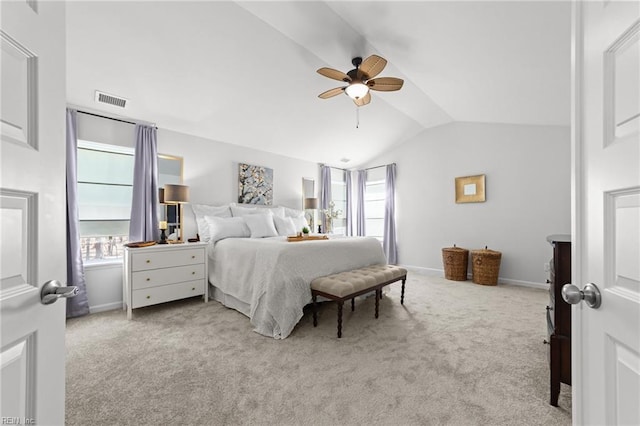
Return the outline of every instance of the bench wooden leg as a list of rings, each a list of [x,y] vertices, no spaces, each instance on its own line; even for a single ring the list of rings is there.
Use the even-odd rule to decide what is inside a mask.
[[[377,320],[379,313],[379,303],[380,295],[382,291],[381,289],[377,289],[375,292],[375,317]]]
[[[313,309],[313,323],[314,327],[317,327],[317,295],[315,294],[312,295]]]
[[[352,298],[351,301],[351,311],[353,312],[355,310],[355,306],[354,301],[355,298]]]
[[[343,305],[343,301],[338,301],[338,317],[337,334],[338,338],[341,338],[342,334],[342,323]]]
[[[402,280],[401,297],[401,303],[403,306],[404,301],[404,297],[405,287],[406,278]]]

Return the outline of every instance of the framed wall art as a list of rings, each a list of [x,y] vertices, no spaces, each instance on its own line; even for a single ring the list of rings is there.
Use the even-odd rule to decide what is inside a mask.
[[[485,174],[481,175],[469,176],[455,178],[455,199],[456,203],[470,203],[485,202]]]
[[[265,167],[239,163],[239,188],[238,203],[247,204],[272,205],[273,201],[273,169]]]

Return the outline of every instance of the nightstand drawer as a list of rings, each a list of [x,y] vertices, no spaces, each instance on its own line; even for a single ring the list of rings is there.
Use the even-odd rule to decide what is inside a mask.
[[[152,287],[144,289],[136,290],[132,291],[132,308],[137,308],[170,301],[204,294],[204,280],[193,281],[156,287]]]
[[[132,273],[132,289],[135,290],[169,284],[195,280],[201,280],[204,278],[205,270],[204,264],[195,264],[193,265],[181,266],[177,267],[145,270]]]
[[[169,249],[160,251],[141,253],[133,253],[131,256],[131,270],[136,271],[161,268],[169,268],[175,266],[180,266],[194,264],[204,263],[205,251],[202,249],[183,249],[173,250]]]

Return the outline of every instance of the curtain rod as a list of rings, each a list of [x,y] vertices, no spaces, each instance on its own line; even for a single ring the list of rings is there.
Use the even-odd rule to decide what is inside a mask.
[[[386,166],[391,164],[395,165],[397,163],[393,162],[395,163],[390,163],[386,165],[383,165],[371,167],[364,169],[365,170],[369,170],[379,168],[386,167]]]
[[[337,167],[332,166],[328,166],[328,167],[333,168],[340,170],[347,171],[368,170],[384,167],[388,166],[386,165],[379,165],[381,166],[368,167],[370,168],[362,169],[345,169]],[[326,166],[326,165],[321,163],[320,166]],[[393,165],[397,164],[395,162],[393,163],[388,163],[390,164],[395,164]]]
[[[95,113],[84,111],[77,109],[77,112],[80,113],[84,114],[101,118],[108,119],[116,121],[134,125],[138,124],[149,125],[155,128],[155,129],[159,129],[156,125],[149,123],[141,122],[143,123],[138,123],[131,121],[103,115]]]

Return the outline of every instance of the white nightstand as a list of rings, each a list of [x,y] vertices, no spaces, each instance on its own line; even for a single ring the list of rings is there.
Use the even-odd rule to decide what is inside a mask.
[[[127,309],[127,318],[132,319],[132,309],[199,295],[203,295],[205,304],[208,300],[208,266],[206,250],[207,242],[178,244],[159,244],[148,247],[136,248],[125,248],[124,262],[123,293],[123,309]]]

